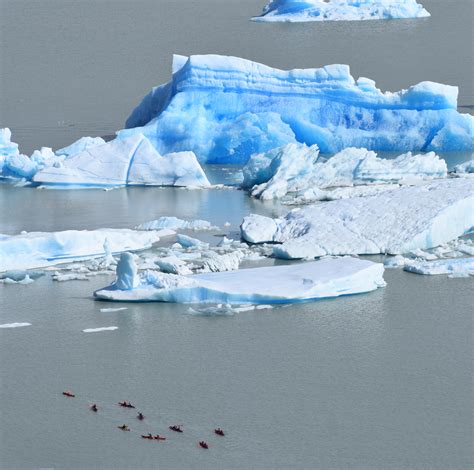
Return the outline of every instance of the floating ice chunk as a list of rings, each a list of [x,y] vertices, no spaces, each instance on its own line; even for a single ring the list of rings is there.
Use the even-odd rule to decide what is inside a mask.
[[[31,326],[31,323],[11,323],[7,324],[4,324],[0,325],[0,328],[4,329],[9,328],[16,328],[20,327]]]
[[[218,230],[218,227],[211,225],[210,221],[202,220],[198,219],[189,221],[177,218],[178,217],[163,216],[156,220],[151,221],[140,224],[134,228],[138,230],[157,230],[161,229],[182,230],[192,230],[196,231],[205,230]]]
[[[376,254],[380,253],[401,254],[418,249],[429,249],[454,239],[473,229],[474,225],[474,180],[461,178],[436,181],[423,186],[407,187],[385,192],[378,195],[330,202],[292,211],[283,219],[276,221],[266,217],[252,215],[244,219],[241,228],[242,238],[253,243],[272,242],[283,243],[272,248],[274,255],[280,258],[311,258],[328,255],[357,254]]]
[[[60,167],[49,167],[35,174],[33,179],[35,183],[64,185],[89,186],[155,185],[164,186],[181,186],[208,187],[210,184],[192,152],[175,153],[161,156],[143,135],[139,134],[123,139],[118,138],[105,144],[92,146],[77,154],[68,157]]]
[[[220,255],[214,252],[210,251],[203,255],[202,270],[204,272],[217,272],[230,271],[237,270],[244,256],[242,252],[238,250],[226,254]]]
[[[28,269],[53,265],[81,259],[104,257],[104,242],[107,238],[111,252],[116,253],[127,251],[136,251],[148,248],[160,239],[160,232],[144,232],[125,229],[100,229],[91,231],[78,231],[74,230],[58,232],[33,232],[20,235],[0,237],[0,272],[11,270]]]
[[[323,200],[331,194],[320,189],[325,188],[370,184],[411,183],[418,180],[447,177],[447,164],[433,152],[427,154],[413,155],[409,152],[391,160],[378,158],[376,153],[366,149],[346,148],[325,162],[318,162],[319,152],[317,146],[308,147],[304,144],[290,144],[263,154],[253,155],[243,170],[244,177],[243,186],[248,188],[252,187],[251,195],[263,199],[281,198],[290,193],[296,193],[296,200]],[[363,192],[359,190],[346,190],[347,195]]]
[[[116,308],[101,308],[100,311],[102,313],[109,313],[121,311],[125,310],[129,310],[128,309],[127,307],[120,307]]]
[[[118,327],[116,326],[112,326],[111,327],[107,327],[95,328],[81,330],[84,332],[87,333],[93,333],[105,331],[113,331],[118,329]]]
[[[418,274],[429,275],[452,274],[465,276],[474,275],[474,257],[468,258],[446,259],[432,261],[425,261],[411,260],[405,263],[404,270],[410,272]]]
[[[120,132],[121,136],[143,133],[161,154],[178,151],[193,151],[201,163],[246,163],[252,154],[265,152],[289,143],[317,144],[323,153],[335,153],[347,147],[365,147],[371,150],[400,151],[430,151],[471,150],[473,146],[472,128],[474,116],[457,113],[458,88],[425,81],[402,91],[382,93],[369,79],[354,80],[347,65],[331,65],[318,69],[301,69],[284,71],[239,58],[214,55],[198,55],[185,58],[175,55],[173,75],[170,83],[152,90],[135,109],[126,124],[127,129]]]
[[[63,155],[68,157],[84,152],[84,151],[96,146],[106,144],[105,140],[100,137],[91,137],[85,136],[87,137],[82,137],[73,143],[66,147],[59,149],[54,153],[57,155]]]
[[[83,281],[84,280],[86,281],[90,279],[84,274],[72,273],[63,274],[59,273],[55,273],[52,277],[53,280],[59,282],[63,282],[79,280]]]
[[[474,174],[474,159],[472,159],[466,162],[455,166],[453,170],[455,174],[464,175],[469,175]]]
[[[197,247],[202,248],[204,249],[209,247],[209,244],[201,241],[201,240],[181,234],[177,234],[177,242],[184,248],[188,248]]]
[[[262,22],[297,22],[320,21],[346,21],[416,18],[430,17],[429,12],[415,0],[291,0],[271,0],[264,8],[261,16],[252,18],[252,20]]]
[[[8,128],[0,128],[0,162],[2,157],[13,155],[18,155],[19,153],[18,144],[11,141],[11,130]]]
[[[188,308],[188,313],[192,315],[201,316],[207,316],[211,317],[216,316],[231,316],[235,314],[236,309],[232,308],[232,306],[228,304],[222,305],[224,304],[217,304],[219,305],[200,308],[191,308],[193,307]]]
[[[16,270],[6,271],[7,272],[0,273],[0,280],[7,280],[13,281],[16,283],[23,281],[28,278],[30,280],[26,283],[30,283],[42,276],[44,276],[44,271],[34,271]]]
[[[314,262],[273,267],[266,267],[218,273],[200,274],[189,276],[178,276],[149,271],[142,274],[139,285],[131,290],[118,290],[116,283],[108,287],[95,292],[95,296],[99,299],[123,301],[159,301],[184,303],[261,304],[289,303],[372,291],[385,285],[383,278],[384,265],[354,258],[346,257],[334,259],[328,258]]]
[[[184,275],[192,274],[192,272],[186,265],[185,261],[175,256],[170,256],[168,257],[160,258],[155,261],[156,265],[159,267],[162,272],[167,273],[173,274]]]
[[[119,261],[117,265],[117,278],[115,282],[116,288],[122,290],[131,290],[135,288],[139,285],[139,280],[138,271],[133,254],[129,253],[122,253]]]

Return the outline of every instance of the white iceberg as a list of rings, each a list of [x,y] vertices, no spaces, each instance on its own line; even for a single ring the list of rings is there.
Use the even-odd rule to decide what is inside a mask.
[[[319,69],[299,69],[284,71],[240,58],[215,55],[196,55],[191,57],[174,56],[172,80],[152,90],[133,111],[119,135],[124,136],[143,133],[161,154],[179,151],[192,151],[201,163],[246,163],[252,154],[265,152],[288,143],[317,144],[323,153],[332,154],[348,147],[367,148],[371,150],[408,152],[447,151],[472,150],[474,117],[457,111],[458,87],[425,81],[398,92],[383,92],[377,88],[374,81],[366,78],[353,79],[347,65],[328,65]]]
[[[200,274],[189,276],[179,276],[152,271],[141,273],[139,285],[132,289],[122,290],[118,287],[122,284],[121,274],[117,273],[117,280],[111,285],[94,293],[96,299],[134,302],[141,301],[154,301],[188,303],[207,303],[240,304],[244,303],[261,304],[290,303],[368,292],[384,286],[383,274],[384,269],[382,264],[354,258],[347,257],[332,259],[328,258],[319,261],[292,265],[265,267],[218,273]]]
[[[105,331],[113,331],[118,329],[118,327],[116,326],[111,326],[109,327],[93,328],[81,330],[85,333],[93,333]]]
[[[262,22],[298,22],[321,21],[349,21],[387,19],[422,18],[430,16],[429,12],[415,0],[271,0],[264,8],[261,16],[252,18],[252,20]]]
[[[465,276],[474,276],[474,257],[469,258],[443,259],[433,261],[429,261],[407,260],[403,266],[404,270],[413,273],[427,275],[439,275],[443,274],[454,275],[458,277]]]
[[[469,176],[474,175],[474,159],[472,159],[464,163],[456,165],[453,170],[453,173],[463,176]]]
[[[158,219],[140,224],[134,228],[138,230],[154,230],[169,229],[177,231],[178,230],[191,230],[195,231],[218,230],[219,228],[212,225],[209,221],[197,219],[190,221],[171,216],[163,216]]]
[[[273,242],[282,244],[273,247],[274,256],[287,259],[310,258],[328,255],[359,254],[404,254],[415,250],[432,248],[461,236],[474,229],[474,180],[466,178],[438,180],[421,186],[407,187],[383,192],[377,195],[329,202],[290,211],[284,219],[279,220],[253,215],[246,217],[241,226],[242,238],[253,243]]]
[[[11,236],[4,235],[0,236],[0,272],[12,270],[27,269],[49,266],[72,261],[106,256],[104,243],[107,239],[109,248],[114,253],[143,250],[151,247],[153,243],[158,242],[162,233],[158,231],[143,232],[124,229],[98,229],[100,230],[82,231],[73,230],[57,232],[34,232]],[[166,231],[163,236],[168,235],[170,231]]]
[[[375,152],[366,149],[348,148],[338,153],[326,161],[319,161],[319,150],[316,145],[309,147],[304,144],[289,144],[262,154],[253,155],[243,169],[243,186],[251,189],[251,195],[263,199],[281,198],[290,193],[295,193],[295,197],[308,196],[307,192],[311,190],[313,199],[322,199],[322,195],[314,192],[321,189],[344,186],[400,183],[447,177],[448,172],[446,162],[438,157],[434,152],[416,155],[409,152],[394,159],[379,158]]]
[[[45,168],[34,175],[33,179],[34,183],[61,185],[73,185],[79,187],[100,186],[144,185],[210,187],[210,183],[192,152],[173,153],[163,156],[158,153],[148,140],[143,135],[139,134],[123,139],[118,138],[110,142],[100,145],[95,145],[65,159],[62,165]]]

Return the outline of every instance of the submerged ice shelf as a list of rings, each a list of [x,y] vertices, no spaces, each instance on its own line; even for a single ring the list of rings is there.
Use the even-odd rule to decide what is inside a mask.
[[[136,231],[125,229],[100,229],[89,231],[81,231],[73,230],[58,232],[33,232],[12,236],[0,235],[0,272],[6,271],[37,268],[84,259],[107,256],[113,253],[142,250],[151,247],[153,243],[159,242],[160,236],[166,236],[174,233],[168,230],[159,232],[155,231]]]
[[[384,268],[382,264],[348,257],[322,260],[314,262],[273,267],[264,267],[226,272],[180,276],[153,271],[147,271],[139,275],[132,259],[123,257],[117,267],[117,280],[110,286],[95,292],[95,298],[103,300],[126,301],[130,302],[149,301],[176,302],[180,303],[267,304],[298,302],[368,292],[384,286],[383,274]],[[127,287],[123,289],[125,278]]]
[[[282,219],[273,219],[257,215],[245,217],[241,227],[242,238],[252,243],[272,242],[280,244],[273,247],[274,256],[287,259],[310,258],[328,255],[361,254],[402,254],[418,249],[432,248],[461,236],[474,228],[474,180],[467,178],[452,178],[433,182],[419,186],[401,188],[383,192],[377,195],[329,202],[291,211]]]
[[[353,79],[347,65],[329,65],[319,69],[299,69],[284,71],[240,58],[215,55],[198,55],[188,57],[174,56],[172,80],[152,90],[133,111],[119,135],[124,136],[143,133],[162,154],[179,151],[193,151],[201,163],[246,163],[252,154],[265,152],[285,144],[298,142],[310,145],[317,144],[323,153],[335,153],[347,147],[363,147],[371,150],[408,152],[471,150],[473,146],[473,130],[474,117],[457,112],[458,87],[429,82],[423,82],[398,92],[383,92],[376,87],[374,81],[367,78]]]
[[[413,18],[421,18],[430,16],[429,12],[415,0],[297,0],[271,0],[264,8],[261,16],[251,18],[255,21],[266,22],[297,22],[320,21],[346,21]]]

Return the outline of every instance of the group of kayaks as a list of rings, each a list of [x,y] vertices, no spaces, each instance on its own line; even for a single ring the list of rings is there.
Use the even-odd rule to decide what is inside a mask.
[[[141,434],[141,438],[148,440],[165,441],[166,437],[158,435],[160,434],[153,435],[150,433],[145,435]],[[118,402],[119,407],[134,409],[137,408],[128,401]],[[181,425],[173,425],[168,427],[170,430],[178,433],[182,433],[184,432]],[[217,428],[213,431],[216,435],[224,437],[225,435],[224,431],[220,428]],[[126,432],[130,431],[129,425],[124,424],[117,427],[119,429]],[[208,449],[209,448],[208,444],[204,441],[199,441],[198,446],[204,449]],[[75,394],[70,391],[65,391],[61,393],[67,397],[74,398]],[[90,407],[91,411],[96,412],[96,414],[99,410],[97,404],[93,403]],[[141,421],[145,419],[145,417],[140,411],[137,415],[137,419]]]

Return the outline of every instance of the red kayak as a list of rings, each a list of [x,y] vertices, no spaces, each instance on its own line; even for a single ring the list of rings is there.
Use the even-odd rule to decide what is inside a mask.
[[[69,391],[65,391],[61,393],[64,394],[62,395],[69,397],[75,397],[75,393],[74,395],[73,393]]]
[[[183,429],[182,431],[181,426],[175,425],[174,426],[170,426],[169,429],[175,432],[182,433],[183,433]]]
[[[218,428],[214,430],[214,433],[217,435],[221,436],[225,436],[225,434],[223,430],[219,428]]]
[[[165,441],[166,439],[167,438],[157,435],[153,437],[153,439],[161,441]]]
[[[207,443],[203,441],[200,441],[199,444],[200,447],[204,449],[208,449],[209,448]]]
[[[150,434],[148,435],[141,435],[142,438],[145,439],[153,440],[154,439],[152,435]]]

